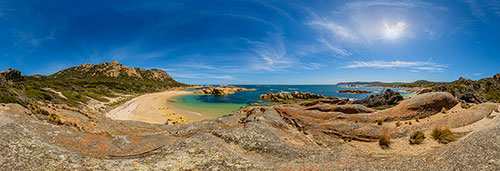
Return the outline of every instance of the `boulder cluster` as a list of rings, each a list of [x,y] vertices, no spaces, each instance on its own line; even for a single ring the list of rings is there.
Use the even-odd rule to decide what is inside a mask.
[[[22,76],[20,71],[19,70],[15,70],[10,68],[9,67],[7,71],[1,71],[0,74],[0,79],[5,80],[19,80],[23,78],[23,76]]]
[[[222,86],[216,87],[211,87],[199,90],[194,93],[199,94],[204,94],[221,95],[225,95],[234,94],[235,92],[244,91],[254,91],[257,89],[250,89],[233,86],[223,85]]]
[[[375,95],[372,95],[364,99],[353,102],[356,104],[361,104],[368,107],[374,107],[385,106],[390,107],[388,106],[394,105],[403,100],[404,98],[401,94],[390,89],[387,89],[384,93]]]
[[[284,92],[276,93],[270,93],[264,94],[260,96],[261,99],[266,100],[274,101],[278,102],[290,100],[298,100],[317,99],[321,99],[330,98],[323,95],[320,95],[308,92],[299,92],[295,91],[291,93],[282,93]]]

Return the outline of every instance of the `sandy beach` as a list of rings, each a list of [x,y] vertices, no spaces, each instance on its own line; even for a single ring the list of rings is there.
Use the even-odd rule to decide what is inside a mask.
[[[192,92],[182,91],[163,91],[165,92],[154,93],[143,95],[135,98],[121,105],[107,113],[106,116],[116,120],[132,120],[145,122],[157,124],[162,124],[168,119],[179,121],[194,121],[208,118],[195,112],[179,109],[172,106],[167,103],[167,100],[173,97],[181,95],[192,94]]]

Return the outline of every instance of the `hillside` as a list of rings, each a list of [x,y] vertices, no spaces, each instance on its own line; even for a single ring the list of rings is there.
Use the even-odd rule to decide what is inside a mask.
[[[24,105],[35,102],[45,102],[59,104],[65,104],[75,107],[84,107],[89,101],[107,102],[114,101],[110,99],[129,95],[133,95],[159,91],[173,87],[184,86],[184,84],[177,82],[167,73],[161,70],[153,69],[148,70],[140,68],[131,68],[114,61],[110,63],[103,62],[97,65],[89,64],[84,64],[62,70],[50,76],[42,76],[38,75],[32,76],[22,76],[20,71],[12,70],[2,72],[0,80],[0,102],[7,103],[17,103]]]

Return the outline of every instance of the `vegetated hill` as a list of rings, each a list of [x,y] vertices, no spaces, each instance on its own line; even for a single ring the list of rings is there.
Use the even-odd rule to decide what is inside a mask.
[[[52,75],[48,76],[34,75],[36,76],[22,76],[20,71],[14,70],[4,71],[0,76],[0,102],[9,103],[17,103],[26,105],[31,102],[43,101],[53,103],[62,103],[70,106],[77,107],[87,103],[91,99],[103,102],[108,102],[110,97],[115,97],[121,94],[136,94],[160,91],[164,89],[186,85],[176,81],[168,74],[161,70],[153,69],[149,70],[138,68],[131,68],[123,65],[115,61],[108,63],[101,63],[97,65],[89,64],[85,64],[60,71]]]
[[[104,62],[97,65],[89,64],[88,63],[73,67],[68,68],[60,71],[48,77],[55,79],[84,79],[97,80],[101,79],[104,80],[108,80],[113,79],[113,80],[136,81],[158,81],[165,82],[176,83],[169,74],[161,70],[156,69],[152,69],[148,70],[140,68],[132,68],[121,64],[115,60],[114,62],[108,63]]]
[[[475,103],[488,102],[500,102],[500,73],[495,75],[491,78],[484,78],[476,81],[468,79],[461,77],[457,80],[450,83],[439,85],[434,86],[431,91],[444,91],[449,92],[462,101],[467,102]]]
[[[437,85],[446,84],[443,82],[435,82],[424,80],[418,80],[411,83],[394,82],[392,83],[383,83],[371,84],[368,86],[379,87],[388,87],[405,88],[412,88],[416,87],[425,88],[433,87]]]

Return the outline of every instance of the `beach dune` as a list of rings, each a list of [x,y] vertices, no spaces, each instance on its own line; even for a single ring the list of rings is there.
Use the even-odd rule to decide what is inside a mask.
[[[192,92],[184,91],[165,91],[163,92],[153,93],[140,96],[133,99],[121,105],[107,113],[106,116],[116,120],[131,120],[157,124],[162,124],[168,119],[179,121],[183,120],[190,121],[194,121],[208,118],[196,112],[194,112],[180,109],[168,104],[167,100],[176,96],[183,95],[192,94]]]

